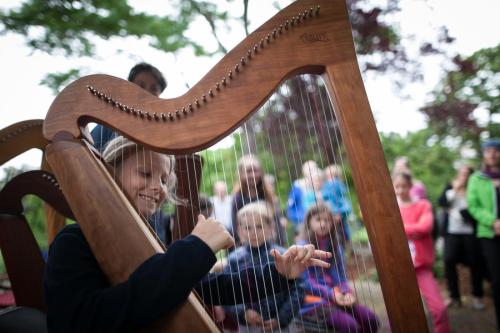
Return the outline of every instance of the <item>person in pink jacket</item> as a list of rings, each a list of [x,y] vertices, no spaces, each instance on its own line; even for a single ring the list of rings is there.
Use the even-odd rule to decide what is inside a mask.
[[[393,176],[393,184],[397,197],[406,235],[408,240],[410,251],[415,269],[417,280],[421,294],[431,314],[433,326],[435,333],[447,333],[451,332],[445,304],[440,292],[437,282],[433,276],[432,267],[434,260],[434,249],[432,237],[433,220],[432,207],[430,202],[425,199],[416,200],[411,198],[410,191],[412,184],[412,180],[410,175],[405,173],[398,173]]]

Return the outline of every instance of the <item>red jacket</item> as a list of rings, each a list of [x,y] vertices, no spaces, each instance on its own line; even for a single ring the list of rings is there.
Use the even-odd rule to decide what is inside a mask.
[[[400,210],[404,225],[405,232],[409,242],[410,250],[415,268],[426,267],[430,268],[434,261],[434,249],[432,237],[433,220],[432,207],[428,200],[423,199],[405,206],[400,206]]]

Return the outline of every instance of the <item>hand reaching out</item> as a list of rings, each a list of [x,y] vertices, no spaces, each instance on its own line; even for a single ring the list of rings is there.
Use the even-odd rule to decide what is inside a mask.
[[[208,245],[215,254],[220,250],[229,248],[234,246],[234,240],[232,237],[222,224],[218,222],[212,218],[206,219],[201,213],[198,217],[198,222],[195,227],[191,233],[199,238]]]
[[[294,279],[300,276],[308,267],[315,266],[325,268],[329,268],[331,264],[319,259],[326,259],[331,258],[332,254],[333,253],[320,250],[315,250],[314,245],[310,244],[304,246],[298,245],[293,245],[282,255],[275,249],[271,250],[271,254],[275,259],[277,271],[288,279]]]

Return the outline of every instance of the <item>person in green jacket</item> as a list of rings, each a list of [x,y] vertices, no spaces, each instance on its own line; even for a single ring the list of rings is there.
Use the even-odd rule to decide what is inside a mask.
[[[497,324],[497,328],[500,332],[500,208],[500,139],[491,139],[483,143],[482,147],[483,151],[483,164],[481,170],[475,173],[471,176],[467,185],[467,202],[469,211],[473,217],[477,220],[477,236],[480,240],[482,253],[491,279],[492,288]]]

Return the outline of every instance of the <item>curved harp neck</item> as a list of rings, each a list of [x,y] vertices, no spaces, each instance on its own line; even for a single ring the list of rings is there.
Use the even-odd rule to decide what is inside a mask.
[[[51,141],[60,130],[68,131],[75,137],[82,136],[81,130],[90,121],[100,122],[122,133],[133,140],[154,150],[170,153],[188,153],[205,148],[221,139],[248,118],[284,80],[299,73],[323,74],[326,66],[341,62],[356,62],[348,16],[344,0],[306,0],[295,2],[275,16],[254,32],[229,53],[191,89],[185,95],[172,99],[162,99],[154,97],[134,84],[106,75],[92,75],[79,79],[65,89],[55,100],[51,106],[44,125],[44,136]],[[212,119],[218,119],[216,125]]]
[[[43,120],[39,119],[35,119],[33,120],[28,120],[16,123],[1,130],[0,131],[0,165],[2,165],[13,158],[33,148],[37,148],[43,151],[48,143],[48,141],[43,137],[42,130]]]

